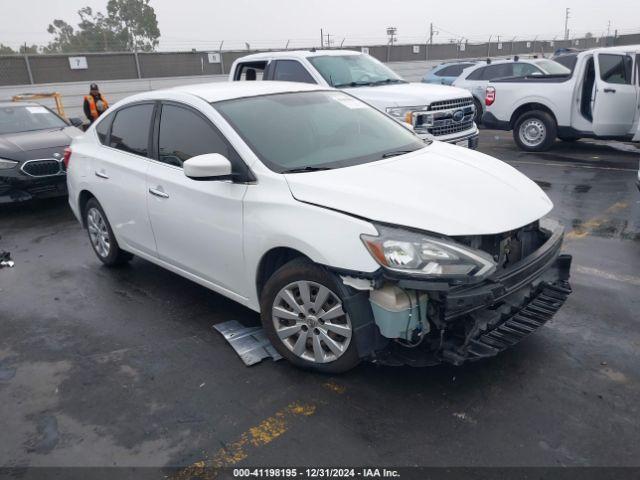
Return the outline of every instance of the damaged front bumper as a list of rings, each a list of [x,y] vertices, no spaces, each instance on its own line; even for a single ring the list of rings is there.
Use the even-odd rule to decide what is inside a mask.
[[[418,348],[408,348],[401,342],[381,338],[373,320],[360,322],[364,339],[358,339],[359,352],[380,364],[425,366],[446,362],[456,365],[493,356],[516,344],[550,320],[561,307],[571,292],[569,281],[572,256],[560,253],[563,239],[563,228],[556,223],[551,230],[540,229],[546,232],[546,240],[535,251],[517,263],[496,273],[479,284],[453,286],[446,283],[431,282],[405,277],[399,277],[384,271],[376,283],[392,282],[403,290],[426,293],[429,299],[428,318],[431,328]],[[358,307],[361,314],[366,315],[366,306],[361,300]]]

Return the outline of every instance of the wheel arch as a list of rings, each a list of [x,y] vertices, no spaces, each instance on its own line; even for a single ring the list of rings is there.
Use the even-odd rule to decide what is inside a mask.
[[[86,228],[85,208],[87,204],[90,199],[95,197],[90,191],[85,189],[81,191],[78,197],[78,206],[82,224],[83,228]]]
[[[521,115],[527,112],[536,110],[543,111],[551,116],[556,124],[557,127],[558,121],[556,116],[551,108],[546,105],[542,103],[536,102],[528,102],[519,106],[513,113],[510,119],[510,126],[513,130],[516,122]]]
[[[297,258],[305,258],[312,262],[314,261],[309,256],[298,250],[293,248],[280,246],[272,248],[263,254],[258,264],[255,278],[257,298],[259,302],[262,291],[269,278],[281,267],[290,261]]]

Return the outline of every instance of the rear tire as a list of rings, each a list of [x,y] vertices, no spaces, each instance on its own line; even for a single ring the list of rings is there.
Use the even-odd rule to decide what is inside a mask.
[[[325,373],[339,373],[347,371],[357,366],[360,361],[354,336],[353,326],[343,300],[347,288],[335,280],[333,276],[324,268],[304,258],[296,258],[280,268],[267,280],[261,295],[261,321],[274,348],[285,358],[298,367]]]
[[[130,261],[134,255],[121,249],[120,248],[104,211],[99,203],[95,198],[90,198],[87,203],[84,210],[84,216],[91,245],[96,255],[101,262],[109,267],[121,265]]]
[[[475,110],[474,121],[478,127],[479,126],[480,126],[482,122],[483,113],[483,108],[481,103],[478,99],[474,97],[474,102]]]
[[[513,134],[514,139],[519,148],[526,151],[535,152],[547,151],[554,144],[557,134],[557,126],[555,120],[549,113],[539,110],[532,110],[524,113],[517,119],[514,125]]]

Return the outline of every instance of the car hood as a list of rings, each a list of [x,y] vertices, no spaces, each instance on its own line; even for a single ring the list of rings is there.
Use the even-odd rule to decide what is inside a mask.
[[[470,93],[465,90],[443,85],[420,83],[407,83],[405,84],[395,84],[367,87],[348,88],[344,90],[354,96],[381,109],[388,107],[417,106],[429,105],[433,102],[463,98],[471,98]]]
[[[69,145],[74,137],[83,134],[80,130],[74,127],[65,127],[63,128],[51,129],[0,135],[0,157],[12,159],[20,159],[22,153],[34,150],[39,150],[56,147],[64,147]]]
[[[380,222],[398,225],[452,236],[461,235],[477,235],[501,233],[521,227],[542,217],[552,209],[553,204],[544,192],[531,180],[504,162],[475,151],[439,142],[435,142],[425,148],[409,154],[356,166],[324,171],[284,175],[294,199]]]

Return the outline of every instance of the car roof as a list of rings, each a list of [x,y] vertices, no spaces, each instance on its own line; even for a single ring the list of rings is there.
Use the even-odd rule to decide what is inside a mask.
[[[22,102],[4,101],[0,101],[0,107],[13,107],[26,106],[33,107],[38,106],[42,106],[41,104],[34,102]]]
[[[319,56],[333,56],[356,55],[363,55],[362,52],[354,50],[320,50],[312,49],[310,50],[295,50],[275,51],[263,52],[247,55],[236,60],[236,62],[240,61],[244,62],[249,61],[266,60],[274,58],[292,58],[301,59]]]
[[[196,96],[208,102],[213,102],[281,93],[285,93],[330,90],[328,87],[323,87],[318,85],[299,82],[267,81],[240,81],[236,82],[219,82],[196,84],[180,86],[168,89],[150,91],[128,97],[126,104],[130,101],[151,100],[165,97],[177,93],[181,93]]]

